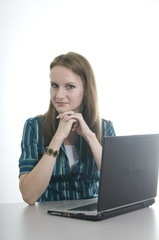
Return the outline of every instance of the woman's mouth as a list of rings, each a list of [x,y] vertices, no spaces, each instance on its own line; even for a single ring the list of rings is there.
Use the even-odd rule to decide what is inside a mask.
[[[64,106],[68,104],[67,102],[56,102],[56,105],[60,106]]]

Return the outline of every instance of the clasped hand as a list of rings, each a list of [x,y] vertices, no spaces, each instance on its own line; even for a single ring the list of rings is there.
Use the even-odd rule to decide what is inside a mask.
[[[83,118],[82,114],[81,113],[77,113],[73,111],[68,111],[70,112],[65,112],[58,115],[57,118],[58,119],[60,120],[59,125],[57,130],[60,135],[61,133],[64,139],[67,138],[71,131],[75,132],[79,135],[83,136],[86,140],[87,139],[87,135],[91,133],[91,131],[90,129]]]

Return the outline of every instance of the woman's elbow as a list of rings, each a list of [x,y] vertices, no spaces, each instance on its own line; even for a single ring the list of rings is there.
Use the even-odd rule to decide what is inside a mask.
[[[20,193],[22,194],[22,197],[24,201],[25,202],[30,205],[35,205],[36,201],[37,200],[32,199],[31,197],[27,196],[27,194]]]
[[[19,185],[20,193],[21,191],[22,198],[24,201],[25,202],[30,205],[35,205],[36,201],[35,197],[31,196],[30,192],[26,192],[21,185],[20,187]]]
[[[20,176],[19,187],[20,193],[21,191],[22,198],[24,201],[25,202],[30,205],[35,205],[37,199],[35,199],[35,196],[31,195],[31,193],[28,188],[26,188],[25,184],[25,180],[28,174],[24,174]]]

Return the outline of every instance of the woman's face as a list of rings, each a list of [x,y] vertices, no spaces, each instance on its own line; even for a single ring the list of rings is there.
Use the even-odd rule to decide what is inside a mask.
[[[51,100],[58,113],[61,113],[70,111],[81,112],[83,103],[84,93],[84,88],[83,83],[80,77],[74,73],[69,69],[63,66],[56,66],[51,69],[50,74],[50,85],[51,83],[50,90]]]

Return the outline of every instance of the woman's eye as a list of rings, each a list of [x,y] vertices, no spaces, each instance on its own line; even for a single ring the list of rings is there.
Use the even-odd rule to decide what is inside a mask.
[[[73,85],[67,85],[66,88],[68,89],[72,89],[76,87]]]
[[[51,83],[51,87],[53,88],[57,88],[59,86],[57,84],[53,83]]]

